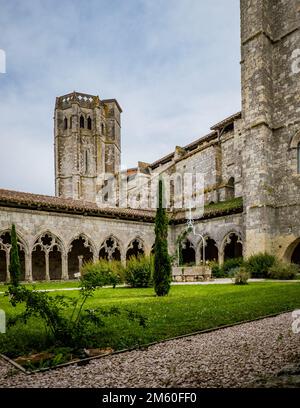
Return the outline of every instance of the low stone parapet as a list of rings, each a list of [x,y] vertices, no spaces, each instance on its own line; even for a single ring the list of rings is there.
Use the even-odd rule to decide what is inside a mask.
[[[211,279],[211,268],[207,265],[203,266],[196,266],[186,267],[182,266],[178,267],[173,267],[172,270],[172,280],[175,282],[188,282],[207,281]]]

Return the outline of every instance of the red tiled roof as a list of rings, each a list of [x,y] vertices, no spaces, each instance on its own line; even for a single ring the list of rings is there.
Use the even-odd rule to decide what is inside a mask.
[[[101,208],[96,205],[96,203],[79,200],[74,200],[69,198],[65,198],[43,195],[21,192],[10,190],[0,189],[0,206],[9,206],[25,208],[48,211],[65,212],[112,218],[135,219],[142,219],[150,222],[154,221],[155,215],[155,210],[138,209],[114,207],[110,208],[105,207]]]
[[[27,209],[52,212],[57,212],[77,214],[100,217],[107,218],[133,220],[138,220],[146,222],[154,222],[156,211],[154,210],[125,208],[116,207],[108,208],[100,208],[94,203],[81,200],[76,200],[65,198],[21,192],[10,190],[0,189],[0,207],[26,208]],[[242,212],[243,210],[243,202],[242,198],[238,198],[225,203],[213,204],[205,207],[203,219],[212,218],[219,216]],[[182,223],[186,222],[186,212],[182,210],[172,212],[168,212],[170,223]]]

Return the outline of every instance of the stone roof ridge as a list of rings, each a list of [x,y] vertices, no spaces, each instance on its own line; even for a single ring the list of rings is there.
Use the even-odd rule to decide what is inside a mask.
[[[220,122],[210,128],[213,131],[205,135],[182,147],[181,148],[188,151],[192,149],[201,143],[202,143],[211,138],[217,135],[217,130],[222,127],[226,126],[235,120],[241,118],[241,111],[240,111],[226,118]],[[174,158],[176,152],[172,152],[155,161],[150,165],[151,168],[156,167],[158,167],[158,165],[166,163]]]

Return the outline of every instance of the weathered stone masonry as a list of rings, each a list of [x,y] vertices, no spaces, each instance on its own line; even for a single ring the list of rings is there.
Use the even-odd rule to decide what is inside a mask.
[[[198,231],[206,237],[205,259],[219,261],[238,256],[247,256],[262,251],[274,253],[284,260],[300,263],[300,20],[300,0],[241,0],[241,60],[242,110],[211,127],[211,133],[185,146],[176,146],[173,152],[153,163],[139,162],[137,168],[126,171],[130,182],[129,201],[135,204],[135,208],[107,208],[101,204],[103,181],[100,174],[107,172],[117,174],[120,170],[120,149],[121,107],[115,99],[102,100],[97,96],[75,92],[57,98],[54,117],[56,197],[51,197],[0,190],[0,282],[9,279],[8,269],[10,245],[9,229],[14,222],[17,229],[23,274],[22,278],[28,280],[73,278],[83,261],[100,258],[126,260],[128,256],[151,252],[154,240],[154,212],[139,205],[136,199],[138,191],[134,183],[140,174],[146,182],[156,173],[179,176],[187,172],[199,172],[204,174],[205,209],[204,216],[196,222]],[[185,213],[176,210],[175,198],[170,206],[169,247],[170,253],[176,253],[176,241],[186,226]],[[185,262],[199,264],[203,258],[202,240],[189,234],[182,245]],[[176,180],[173,180],[171,191],[175,194]],[[183,196],[181,204],[186,204]]]
[[[113,209],[100,209],[95,205],[77,200],[65,199],[0,190],[0,243],[1,281],[9,279],[8,265],[7,261],[10,248],[10,241],[5,243],[6,235],[9,231],[12,223],[16,225],[18,237],[22,250],[23,261],[22,266],[22,280],[32,280],[72,279],[79,270],[81,263],[91,259],[96,260],[100,258],[117,259],[125,263],[129,256],[139,253],[150,254],[154,243],[154,212],[149,210]],[[214,240],[218,252],[223,256],[228,239],[233,234],[242,238],[242,207],[239,201],[232,209],[224,210],[206,210],[203,233]],[[175,238],[183,229],[182,213],[170,215],[169,244],[170,252],[174,253],[176,249],[174,244]],[[201,258],[201,242],[191,239],[197,263]]]

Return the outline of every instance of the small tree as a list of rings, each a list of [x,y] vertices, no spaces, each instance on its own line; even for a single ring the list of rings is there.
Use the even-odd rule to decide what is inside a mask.
[[[153,278],[154,288],[157,296],[163,296],[167,295],[170,289],[171,277],[171,261],[170,257],[168,253],[168,243],[167,239],[168,235],[168,219],[165,208],[163,208],[163,185],[162,180],[159,180],[159,197],[158,208],[156,213],[155,224],[155,238],[154,265]]]
[[[11,233],[11,240],[10,261],[10,265],[9,267],[11,284],[14,286],[18,286],[19,284],[20,277],[21,273],[20,268],[20,263],[18,249],[17,236],[15,226],[16,225],[12,224]]]

